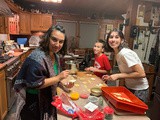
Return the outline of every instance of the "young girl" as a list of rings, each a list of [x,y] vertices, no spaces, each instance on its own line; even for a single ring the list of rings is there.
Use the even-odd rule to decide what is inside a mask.
[[[147,102],[148,96],[148,92],[149,92],[148,88],[149,88],[148,82],[145,76],[146,76],[144,69],[142,65],[141,61],[135,52],[128,48],[127,47],[126,45],[124,36],[122,32],[117,30],[118,29],[115,29],[109,33],[107,37],[107,43],[108,51],[114,51],[116,60],[120,71],[122,73],[113,74],[109,76],[107,75],[103,76],[103,79],[106,80],[111,80],[113,81],[118,79],[125,78],[125,86],[140,99],[145,102]]]
[[[90,71],[94,72],[94,74],[101,78],[103,75],[107,74],[107,71],[108,73],[110,69],[111,71],[111,67],[109,61],[107,57],[104,53],[106,44],[105,45],[105,41],[104,41],[100,39],[101,40],[98,40],[95,44],[93,49],[95,57],[94,66],[94,67],[92,66],[85,69],[86,71]]]

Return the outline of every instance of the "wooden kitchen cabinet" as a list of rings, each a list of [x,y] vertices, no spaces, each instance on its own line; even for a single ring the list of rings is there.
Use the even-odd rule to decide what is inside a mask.
[[[27,53],[23,53],[20,57],[20,60],[23,65],[24,60],[26,59],[26,55],[25,54]]]
[[[1,16],[0,19],[0,34],[4,34],[5,32],[5,17]]]
[[[31,27],[31,22],[30,17],[31,19],[30,14],[31,13],[20,12],[19,15],[19,28],[20,26],[19,33],[22,34],[31,34],[31,28],[30,25]]]
[[[31,31],[47,31],[48,29],[52,24],[52,15],[50,14],[31,14]]]
[[[29,49],[27,52],[23,53],[20,57],[20,58],[22,64],[29,55],[32,51],[32,49]]]
[[[29,54],[34,50],[30,49],[26,52],[25,56],[28,57],[29,55]]]
[[[5,71],[4,70],[0,70],[0,120],[3,120],[6,115],[8,110],[7,109],[7,95],[6,84],[5,75]]]

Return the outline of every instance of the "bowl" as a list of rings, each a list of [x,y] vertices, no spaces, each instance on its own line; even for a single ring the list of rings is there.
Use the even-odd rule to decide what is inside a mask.
[[[75,80],[69,80],[68,82],[64,83],[64,86],[67,88],[72,88],[74,85]]]

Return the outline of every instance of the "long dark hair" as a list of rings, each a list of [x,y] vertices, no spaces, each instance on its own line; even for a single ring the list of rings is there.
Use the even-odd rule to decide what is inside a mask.
[[[119,49],[120,50],[125,47],[126,48],[128,48],[128,45],[125,39],[124,35],[122,31],[115,28],[109,32],[107,36],[106,43],[106,48],[107,52],[114,52],[113,48],[111,48],[108,42],[108,41],[110,37],[112,32],[117,32],[119,36],[121,39],[121,40],[125,41],[124,42],[120,44]]]
[[[51,33],[55,30],[57,30],[65,34],[65,32],[65,28],[64,30],[63,26],[57,25],[52,25],[47,31],[44,35],[43,37],[42,35],[42,41],[40,43],[40,47],[45,53],[49,54],[49,49],[50,39]],[[65,54],[67,49],[67,39],[66,34],[65,36],[65,40],[63,46],[59,52],[61,54]]]

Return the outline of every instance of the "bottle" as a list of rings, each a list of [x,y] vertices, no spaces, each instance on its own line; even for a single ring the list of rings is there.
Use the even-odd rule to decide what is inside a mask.
[[[5,51],[5,44],[4,40],[1,44],[3,51],[4,53]]]

